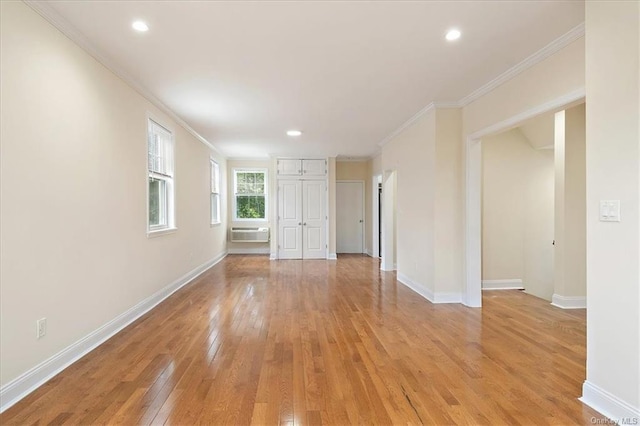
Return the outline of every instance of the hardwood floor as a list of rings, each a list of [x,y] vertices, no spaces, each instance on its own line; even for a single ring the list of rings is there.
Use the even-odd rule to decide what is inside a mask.
[[[267,256],[230,256],[172,297],[1,415],[0,423],[5,424],[299,424],[591,424],[591,417],[603,417],[577,401],[585,375],[585,310],[563,311],[540,299],[515,291],[486,292],[483,310],[456,305],[433,305],[395,280],[395,274],[381,272],[377,260],[358,255],[340,256],[339,261],[269,261]]]

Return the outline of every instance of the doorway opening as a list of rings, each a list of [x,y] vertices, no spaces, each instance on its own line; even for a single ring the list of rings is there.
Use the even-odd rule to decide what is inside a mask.
[[[364,181],[350,180],[338,180],[336,184],[336,253],[356,253],[361,254],[365,252],[365,226],[364,222],[365,212],[365,198]]]
[[[482,307],[482,140],[487,137],[516,127],[528,120],[546,113],[554,113],[584,103],[584,90],[578,90],[527,111],[523,112],[503,121],[471,134],[467,136],[465,147],[465,261],[465,279],[463,293],[463,304],[472,307]]]
[[[382,257],[382,234],[383,224],[382,213],[383,205],[382,174],[372,176],[372,192],[371,197],[372,203],[371,207],[372,211],[372,216],[371,251],[370,255],[373,257],[380,258]]]
[[[381,259],[380,269],[384,271],[392,271],[396,270],[396,203],[397,181],[397,171],[384,171],[382,186],[382,205],[381,214],[382,218]]]

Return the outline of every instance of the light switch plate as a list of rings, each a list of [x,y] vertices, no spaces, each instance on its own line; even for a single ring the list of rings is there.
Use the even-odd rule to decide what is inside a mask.
[[[600,221],[607,222],[620,222],[620,200],[600,200]]]

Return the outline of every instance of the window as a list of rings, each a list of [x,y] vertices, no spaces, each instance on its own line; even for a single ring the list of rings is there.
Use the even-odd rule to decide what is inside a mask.
[[[170,229],[174,229],[174,150],[173,137],[171,132],[149,118],[148,125],[148,231],[152,232]]]
[[[211,224],[218,224],[221,222],[220,213],[220,174],[219,167],[218,163],[212,159],[210,160],[211,190],[210,198],[211,210]]]
[[[234,219],[239,220],[266,220],[266,199],[267,177],[266,170],[234,170]]]

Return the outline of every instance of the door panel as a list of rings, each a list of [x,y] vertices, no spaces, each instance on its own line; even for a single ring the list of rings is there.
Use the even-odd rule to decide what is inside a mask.
[[[303,246],[303,259],[315,259],[326,258],[326,233],[325,229],[326,217],[325,209],[326,193],[326,181],[303,181]]]
[[[337,253],[363,253],[364,217],[364,211],[363,207],[364,197],[364,186],[362,182],[337,182],[336,187],[336,242]]]
[[[282,180],[278,184],[278,213],[279,217],[278,224],[278,243],[279,247],[278,254],[278,258],[283,259],[301,259],[303,254],[302,245],[302,182],[294,180],[290,181]]]

